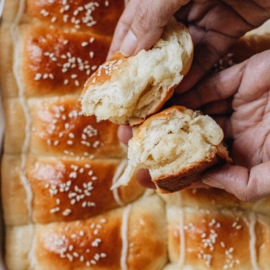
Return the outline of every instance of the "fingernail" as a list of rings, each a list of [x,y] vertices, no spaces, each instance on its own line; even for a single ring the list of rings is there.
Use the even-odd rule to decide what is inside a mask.
[[[210,178],[205,178],[201,181],[207,185],[209,185],[209,186],[221,189],[224,189],[224,186],[220,183]]]
[[[131,30],[129,30],[125,38],[124,39],[120,48],[120,52],[126,57],[131,56],[134,52],[137,46],[138,41],[137,38]]]

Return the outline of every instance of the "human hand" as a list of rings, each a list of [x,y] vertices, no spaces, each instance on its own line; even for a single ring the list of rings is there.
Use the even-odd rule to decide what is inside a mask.
[[[192,89],[184,94],[176,95],[174,102],[182,104],[194,109],[199,108],[205,113],[211,115],[220,125],[223,129],[225,134],[225,140],[232,140],[232,147],[230,152],[235,165],[226,165],[209,170],[203,176],[203,182],[211,186],[224,189],[228,192],[233,194],[238,198],[245,201],[251,201],[270,196],[270,78],[269,74],[270,70],[270,49],[249,59],[244,62],[225,70],[207,77]],[[149,179],[144,179],[140,181],[149,181]]]
[[[225,141],[231,141],[232,146],[230,153],[235,165],[225,165],[209,170],[202,176],[203,182],[211,186],[224,189],[228,192],[233,194],[238,198],[245,201],[251,201],[270,196],[270,78],[269,74],[270,68],[270,50],[254,56],[244,62],[220,72],[207,77],[187,93],[177,94],[173,97],[174,104],[178,104],[186,106],[193,109],[200,109],[205,113],[211,115],[220,125],[224,129]],[[144,186],[150,188],[155,187],[147,171],[142,171],[138,176],[138,181]],[[132,135],[129,127],[121,126],[119,129],[119,137],[126,143]],[[204,183],[198,183],[196,187],[202,187]]]
[[[270,17],[270,1],[265,1],[255,0],[251,1],[211,0],[169,0],[165,2],[164,0],[156,0],[154,5],[152,0],[130,0],[116,28],[114,36],[108,56],[109,57],[119,49],[124,55],[129,56],[137,53],[142,49],[150,49],[160,37],[164,27],[173,15],[187,25],[190,31],[195,46],[193,64],[189,73],[181,83],[177,91],[182,92],[186,91],[196,84],[200,78],[204,76],[238,38],[248,31],[260,25]]]

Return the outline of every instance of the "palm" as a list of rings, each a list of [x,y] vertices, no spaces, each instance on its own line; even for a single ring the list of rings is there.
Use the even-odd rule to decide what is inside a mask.
[[[270,78],[269,74],[270,66],[270,51],[266,51],[251,58],[243,63],[237,65],[208,77],[203,80],[193,89],[183,94],[177,96],[173,101],[194,109],[200,108],[206,113],[216,117],[216,119],[224,129],[226,139],[233,141],[231,154],[236,164],[249,168],[263,162],[270,161]],[[230,116],[227,118],[228,112]]]
[[[231,128],[231,136],[234,141],[232,151],[233,158],[237,164],[250,168],[262,162],[270,161],[270,77],[269,75],[270,65],[266,62],[270,60],[261,59],[264,54],[260,57],[255,57],[254,61],[250,60],[243,75],[242,80],[239,87],[238,92],[234,97],[232,105],[234,112],[230,118]],[[259,64],[263,68],[252,70],[253,65],[258,66]],[[270,56],[270,52],[266,54]]]

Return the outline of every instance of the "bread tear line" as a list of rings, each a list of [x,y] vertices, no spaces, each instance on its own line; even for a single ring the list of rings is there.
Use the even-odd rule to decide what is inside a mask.
[[[193,45],[192,40],[187,28],[182,24],[173,19],[165,28],[163,35],[150,50],[141,50],[137,55],[126,58],[118,52],[110,59],[102,65],[99,68],[88,80],[83,89],[81,102],[82,106],[82,112],[86,115],[95,115],[99,121],[107,119],[118,124],[123,124],[136,125],[142,122],[149,116],[159,111],[167,100],[172,96],[175,87],[179,84],[190,68],[193,56]]]
[[[158,191],[162,193],[173,192],[177,191],[189,186],[200,179],[200,174],[207,169],[219,163],[231,162],[226,148],[222,143],[224,135],[222,130],[218,124],[210,117],[206,115],[202,115],[197,111],[193,111],[181,106],[174,106],[148,118],[139,126],[133,128],[133,136],[130,140],[128,146],[128,165],[123,174],[119,179],[112,187],[112,189],[116,188],[122,185],[127,185],[132,176],[141,168],[149,169],[152,180],[156,185]]]

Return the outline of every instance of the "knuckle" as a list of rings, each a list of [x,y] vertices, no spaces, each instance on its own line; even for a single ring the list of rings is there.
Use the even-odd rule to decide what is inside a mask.
[[[252,188],[250,187],[245,187],[247,188],[243,190],[239,190],[237,193],[233,194],[239,199],[242,201],[247,202],[253,202],[259,199],[260,199],[260,197],[256,190],[256,188],[255,190],[253,186]]]

